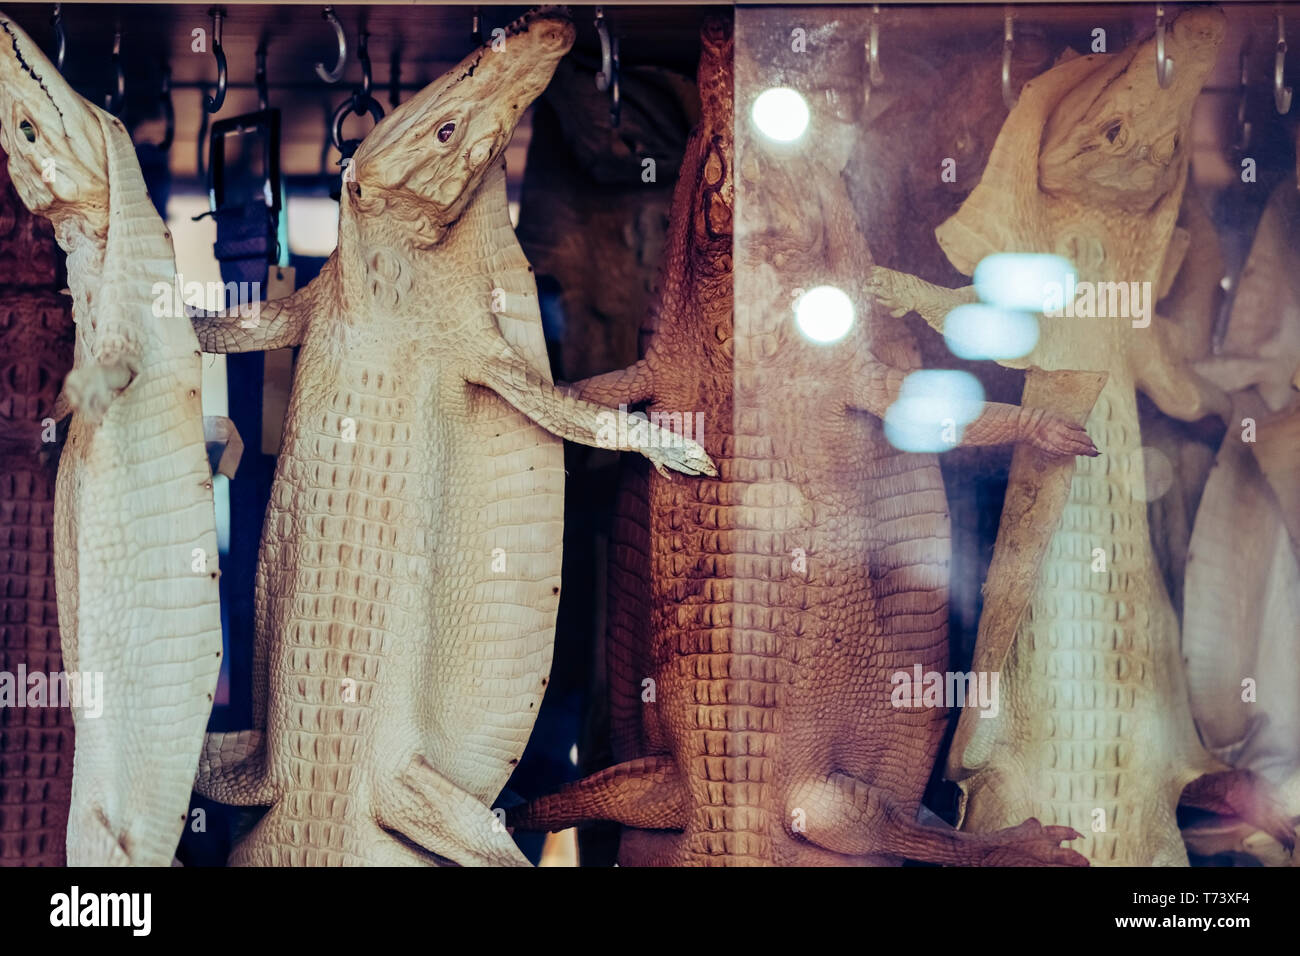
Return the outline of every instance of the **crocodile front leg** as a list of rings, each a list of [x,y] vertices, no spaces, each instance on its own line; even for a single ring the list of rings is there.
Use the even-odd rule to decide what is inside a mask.
[[[870,270],[866,286],[867,293],[893,317],[900,318],[910,312],[916,312],[933,328],[942,334],[945,316],[957,306],[979,301],[972,286],[950,289],[930,283],[915,276],[874,265]]]
[[[219,313],[187,307],[186,311],[203,352],[220,354],[265,351],[297,346],[302,343],[309,320],[316,306],[321,279],[317,279],[287,297],[260,304],[255,316],[242,316],[235,310]]]
[[[964,446],[981,446],[1025,442],[1053,456],[1073,458],[1079,454],[1094,458],[1100,453],[1081,424],[1044,408],[1012,405],[1004,403],[986,403],[980,415],[961,432],[960,444]],[[869,363],[854,380],[848,407],[866,411],[883,419],[890,405],[897,400],[907,372],[879,363]]]
[[[652,423],[647,423],[647,445],[630,441],[631,429],[611,428],[612,410],[582,399],[574,388],[565,389],[548,382],[510,345],[502,341],[496,353],[465,373],[466,380],[492,389],[504,400],[550,433],[567,440],[590,446],[642,453],[665,477],[669,468],[690,475],[717,476],[716,468],[704,449],[694,440],[677,435]]]
[[[265,735],[263,730],[251,729],[222,733],[211,733],[206,736],[200,756],[195,790],[208,799],[236,806],[268,806],[275,802],[277,794],[267,775]]]
[[[654,374],[650,362],[645,358],[626,368],[605,373],[572,383],[568,387],[581,399],[603,405],[625,404],[630,405],[650,401],[654,396]]]

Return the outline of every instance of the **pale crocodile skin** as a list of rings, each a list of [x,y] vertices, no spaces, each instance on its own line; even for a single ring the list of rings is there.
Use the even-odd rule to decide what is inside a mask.
[[[1154,315],[1148,328],[1133,327],[1134,315],[1084,319],[1043,319],[1039,344],[1021,364],[1109,373],[1086,424],[1103,455],[1080,462],[1060,518],[1036,532],[1047,537],[1043,559],[1015,634],[981,633],[980,641],[1011,644],[1002,669],[1003,713],[989,721],[962,714],[947,768],[965,791],[964,828],[983,832],[1032,815],[1085,833],[1077,848],[1097,864],[1187,865],[1174,811],[1189,782],[1223,768],[1202,749],[1192,722],[1179,648],[1179,627],[1151,547],[1146,507],[1147,487],[1136,401],[1139,387],[1167,414],[1190,421],[1226,409],[1224,396],[1188,370],[1166,320]],[[1178,70],[1168,90],[1157,87],[1152,38],[1115,56],[1080,56],[1028,83],[1000,135],[982,181],[960,211],[936,232],[954,266],[968,276],[983,257],[996,251],[1053,252],[1073,261],[1081,281],[1147,282],[1153,291],[1167,288],[1168,253],[1187,178],[1190,110],[1214,62],[1225,24],[1217,9],[1187,10],[1170,26],[1166,40]],[[941,295],[923,307],[925,319],[941,328]],[[999,540],[999,549],[1022,547],[1024,541]],[[1027,392],[1043,373],[1031,369]]]
[[[732,36],[728,23],[705,24],[699,73],[703,113],[677,185],[662,285],[646,357],[633,374],[613,372],[581,384],[583,394],[601,401],[648,402],[651,413],[703,414],[706,447],[720,465],[717,480],[632,474],[621,493],[612,556],[608,660],[614,754],[622,763],[513,814],[518,826],[551,829],[582,820],[611,819],[627,824],[618,861],[623,865],[850,865],[898,863],[904,856],[941,862],[1084,862],[1057,844],[1071,834],[1032,825],[986,839],[918,825],[916,816],[947,722],[944,708],[892,707],[893,673],[946,669],[949,518],[936,456],[901,452],[885,441],[880,419],[920,357],[902,324],[861,319],[844,341],[825,347],[805,338],[795,329],[785,277],[814,276],[858,293],[858,277],[870,264],[840,173],[852,141],[852,127],[819,110],[817,147],[797,154],[771,152],[746,128],[733,151]],[[1042,417],[1008,406],[990,406],[964,437],[975,444],[1028,438]],[[761,91],[757,62],[768,62],[753,23],[735,44],[741,91]],[[832,57],[814,64],[814,77],[786,74],[787,82],[812,84],[836,73]],[[773,16],[765,35],[784,37],[783,14]],[[737,220],[733,290],[733,209]]]
[[[5,162],[0,162],[0,339],[0,672],[53,674],[62,670],[55,591],[52,535],[56,444],[41,441],[50,432],[44,424],[71,363],[74,330],[69,299],[57,293],[55,259],[58,251],[47,223],[27,212],[10,186]],[[64,865],[73,757],[73,720],[67,707],[0,706],[0,865]]]
[[[102,715],[75,708],[76,745],[66,851],[71,865],[167,865],[179,840],[217,677],[221,648],[215,520],[199,393],[201,354],[186,317],[154,314],[154,282],[170,284],[175,270],[170,236],[149,199],[129,136],[120,122],[77,96],[19,28],[0,15],[0,137],[18,193],[33,211],[50,218],[66,254],[77,334],[75,362],[63,389],[73,413],[59,466],[55,502],[54,554],[64,665],[69,670],[102,676]]]
[[[383,120],[359,147],[341,204],[339,248],[314,284],[272,310],[260,329],[245,330],[203,317],[195,321],[205,348],[230,351],[302,344],[263,536],[257,577],[256,728],[209,738],[198,789],[219,801],[272,807],[231,854],[236,865],[527,864],[491,806],[522,754],[548,681],[560,584],[564,476],[561,437],[595,444],[598,409],[551,384],[533,275],[509,224],[502,153],[524,108],[541,92],[574,36],[566,17],[545,8],[510,25],[502,52],[485,46]],[[695,470],[711,468],[698,445],[659,456],[657,464]]]

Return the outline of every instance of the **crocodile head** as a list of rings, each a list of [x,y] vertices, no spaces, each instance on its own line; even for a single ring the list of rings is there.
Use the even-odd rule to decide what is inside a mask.
[[[730,278],[734,186],[732,173],[733,139],[733,81],[732,60],[733,42],[731,22],[720,17],[709,17],[701,30],[702,53],[699,68],[699,87],[701,98],[701,112],[697,132],[695,182],[691,187],[698,198],[691,219],[693,257],[697,280],[723,276],[729,286]]]
[[[1171,85],[1163,89],[1157,80],[1155,36],[1131,47],[1071,90],[1056,106],[1045,129],[1039,163],[1040,185],[1049,193],[1114,204],[1152,204],[1176,187],[1189,154],[1188,133],[1193,105],[1215,62],[1217,49],[1225,33],[1224,15],[1215,8],[1193,8],[1182,13],[1166,28],[1165,53],[1175,64]]]
[[[574,42],[575,30],[563,8],[546,7],[528,13],[507,27],[503,36],[488,41],[449,72],[388,115],[368,135],[353,158],[354,167],[349,174],[349,191],[365,212],[374,210],[371,199],[380,201],[386,211],[418,218],[437,232],[457,219],[486,173],[500,159],[523,112],[546,87],[559,61]]]
[[[109,185],[101,112],[76,93],[21,28],[0,12],[0,145],[9,156],[9,172],[20,198],[31,211],[50,219],[65,250],[72,234],[81,233],[101,237],[107,233]]]

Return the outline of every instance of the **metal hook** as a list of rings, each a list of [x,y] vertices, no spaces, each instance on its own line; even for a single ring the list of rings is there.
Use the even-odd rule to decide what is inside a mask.
[[[346,66],[347,56],[347,43],[344,29],[336,14],[331,6],[325,6],[321,16],[330,23],[336,35],[338,51],[336,64],[332,69],[328,69],[320,62],[316,63],[315,68],[317,74],[325,83],[336,84],[343,78]]]
[[[114,71],[114,84],[113,91],[105,97],[105,108],[109,113],[116,115],[120,113],[124,102],[125,92],[125,79],[124,68],[121,57],[121,35],[120,20],[115,25],[111,59]]]
[[[597,6],[595,10],[595,25],[601,46],[601,69],[595,80],[597,89],[602,92],[608,91],[610,95],[610,112],[611,126],[619,126],[621,107],[619,81],[619,42],[617,38],[611,38],[607,23],[604,18],[603,7]]]
[[[56,39],[56,67],[62,73],[66,51],[66,37],[61,10],[61,3],[55,3],[54,12],[51,19]]]
[[[371,63],[368,53],[368,32],[360,32],[358,47],[358,57],[362,71],[362,81],[359,90],[363,97],[369,98],[372,84]]]
[[[163,62],[163,78],[160,92],[165,123],[164,137],[157,145],[157,149],[163,152],[167,152],[173,143],[175,127],[175,114],[171,91],[171,71],[169,63]]]
[[[401,76],[401,49],[395,44],[390,54],[389,73],[389,94],[390,106],[395,109],[400,105]]]
[[[1161,88],[1168,88],[1173,81],[1174,61],[1166,55],[1165,38],[1165,28],[1163,4],[1156,4],[1156,25],[1155,29],[1156,47],[1155,65],[1158,83]]]
[[[227,89],[227,61],[222,45],[222,21],[226,14],[224,7],[214,7],[208,10],[213,19],[213,26],[212,47],[217,66],[216,96],[205,96],[205,105],[207,113],[216,113],[223,107]]]
[[[267,46],[266,39],[262,38],[256,51],[255,85],[257,92],[259,110],[266,110],[269,105],[269,98],[266,66],[267,62]]]
[[[1292,88],[1284,85],[1285,60],[1287,49],[1283,14],[1279,11],[1276,15],[1277,25],[1277,40],[1274,69],[1274,96],[1275,106],[1279,114],[1287,114],[1290,110],[1292,99]]]
[[[879,13],[879,5],[873,5],[869,37],[867,48],[870,84],[877,87],[883,83],[883,74],[879,61],[879,26],[877,20]]]
[[[341,154],[340,165],[351,157],[362,140],[343,140],[342,135],[342,127],[349,110],[359,116],[369,113],[373,122],[377,124],[385,116],[383,106],[367,95],[363,99],[355,93],[350,99],[343,101],[335,111],[331,119],[331,143]]]
[[[1001,71],[1001,78],[1002,96],[1004,104],[1009,111],[1015,107],[1018,97],[1011,89],[1011,66],[1014,43],[1014,16],[1008,9],[1004,16],[1004,36]]]
[[[331,122],[331,142],[341,154],[340,164],[349,161],[361,140],[342,140],[342,128],[345,117],[349,111],[358,116],[363,116],[368,112],[376,125],[385,115],[384,109],[371,95],[372,82],[371,63],[368,52],[368,33],[362,31],[359,36],[357,52],[361,67],[362,77],[360,85],[355,87],[350,98],[342,102],[333,114]]]
[[[1253,125],[1247,120],[1248,98],[1248,57],[1249,35],[1239,54],[1239,92],[1236,116],[1237,133],[1234,148],[1237,153],[1244,154],[1249,148],[1252,138]]]
[[[206,183],[208,179],[209,169],[208,156],[210,115],[207,110],[203,108],[200,112],[200,124],[196,139],[196,167],[199,179]],[[199,90],[201,104],[209,98],[206,84],[202,84]],[[210,204],[215,206],[215,202],[210,193]],[[211,184],[207,183],[210,191]]]

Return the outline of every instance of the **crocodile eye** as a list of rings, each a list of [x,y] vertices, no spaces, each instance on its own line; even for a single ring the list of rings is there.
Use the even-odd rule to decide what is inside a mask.
[[[34,143],[36,139],[36,131],[32,124],[26,120],[22,120],[19,124],[19,128],[29,143]]]
[[[1116,140],[1121,130],[1121,122],[1116,122],[1106,129],[1105,134],[1108,141],[1113,144]]]
[[[449,122],[442,125],[437,131],[437,138],[439,142],[445,143],[450,139],[455,130],[456,126],[455,122]]]

